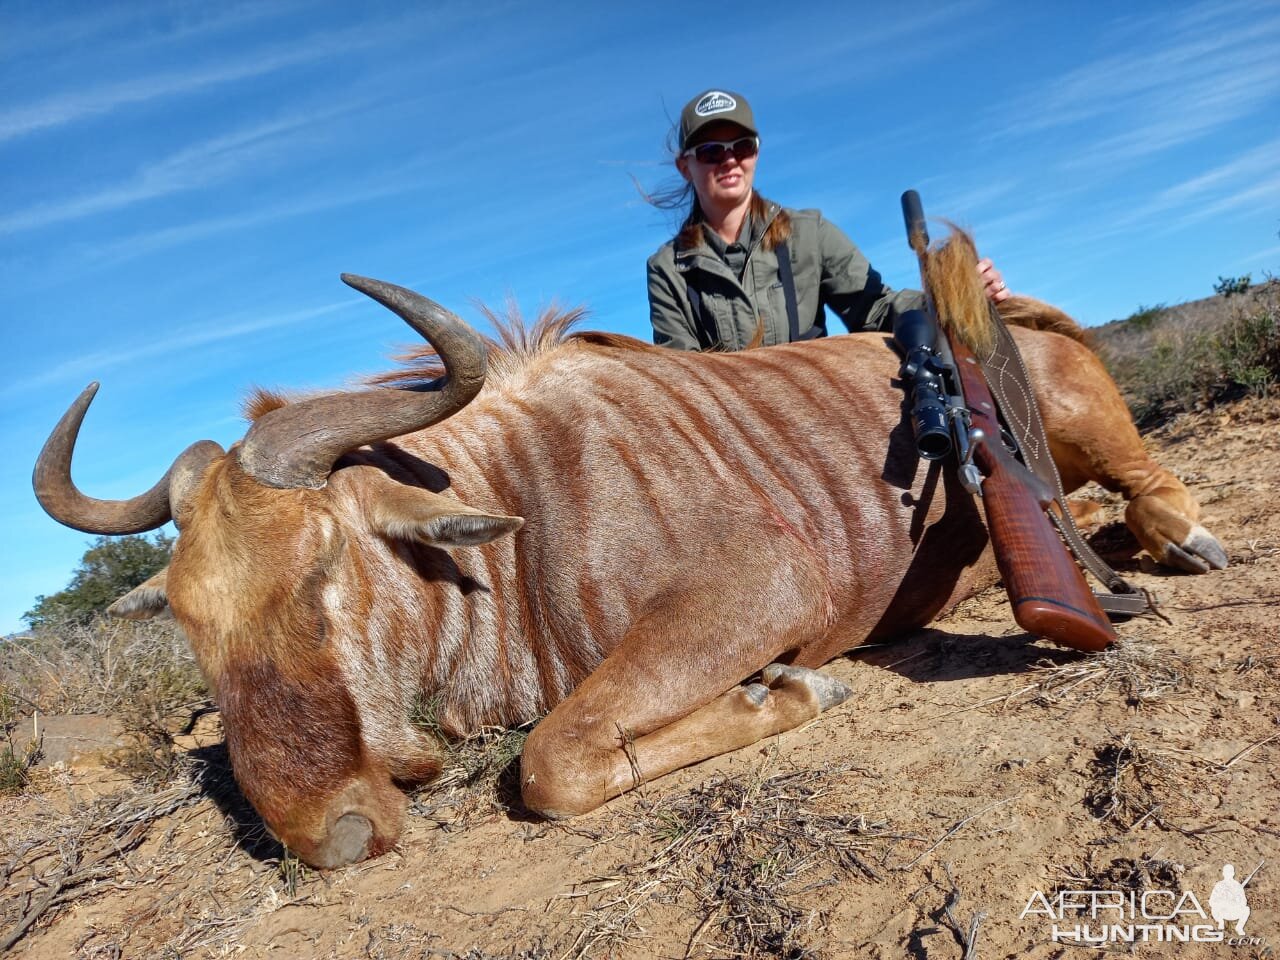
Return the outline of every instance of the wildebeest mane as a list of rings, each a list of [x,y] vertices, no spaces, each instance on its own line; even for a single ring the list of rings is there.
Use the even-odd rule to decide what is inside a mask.
[[[998,304],[997,309],[1005,324],[1056,333],[1085,344],[1092,349],[1093,345],[1092,340],[1088,332],[1066,313],[1051,305],[1034,298],[1015,295]]]
[[[599,331],[574,332],[572,328],[587,316],[586,307],[562,308],[554,305],[543,310],[531,325],[515,303],[509,302],[502,314],[483,304],[479,305],[479,310],[495,331],[497,337],[481,336],[488,349],[488,369],[485,388],[499,386],[534,360],[571,340],[619,349],[660,349],[629,336]],[[400,367],[361,378],[360,386],[412,388],[425,385],[443,375],[445,370],[434,348],[428,343],[407,345],[391,358]],[[247,420],[253,421],[304,396],[255,386],[250,390],[242,404],[242,411]]]
[[[601,336],[609,338],[615,335],[590,333],[574,334],[571,329],[587,316],[586,308],[580,306],[568,309],[552,306],[544,309],[531,325],[514,302],[509,302],[502,314],[483,304],[478,305],[480,312],[496,332],[496,337],[483,336],[488,350],[488,370],[485,386],[499,386],[538,357],[575,338],[594,342]],[[444,369],[432,345],[423,343],[410,345],[391,359],[402,365],[398,369],[368,376],[363,382],[368,385],[410,387],[423,385],[443,375]],[[631,338],[618,337],[618,341],[639,344]]]
[[[957,334],[972,346],[981,344],[983,354],[990,348],[991,329],[989,325],[985,293],[972,265],[978,261],[978,255],[972,235],[963,228],[944,220],[951,231],[950,235],[930,248],[925,267],[926,276],[939,311]],[[1070,316],[1055,307],[1031,297],[1011,296],[996,306],[1002,320],[1008,325],[1056,333],[1090,346],[1087,334]]]

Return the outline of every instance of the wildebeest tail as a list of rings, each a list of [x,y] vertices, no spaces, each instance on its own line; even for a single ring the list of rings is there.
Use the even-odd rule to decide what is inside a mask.
[[[941,325],[954,334],[980,356],[988,356],[994,344],[994,328],[983,286],[976,269],[978,257],[972,237],[965,231],[949,223],[952,232],[944,241],[927,249],[921,258],[923,278]]]
[[[949,223],[952,232],[945,240],[927,250],[923,259],[923,272],[941,324],[954,332],[980,356],[988,355],[994,343],[994,324],[982,282],[976,270],[978,255],[971,234]],[[1060,310],[1034,298],[1013,295],[998,305],[997,311],[1006,324],[1057,333],[1083,343],[1088,342],[1085,332],[1072,318]]]

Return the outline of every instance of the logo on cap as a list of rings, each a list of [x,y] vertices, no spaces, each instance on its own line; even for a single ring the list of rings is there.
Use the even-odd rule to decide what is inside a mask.
[[[737,109],[737,101],[731,96],[721,91],[711,91],[701,98],[694,107],[694,113],[701,118]]]

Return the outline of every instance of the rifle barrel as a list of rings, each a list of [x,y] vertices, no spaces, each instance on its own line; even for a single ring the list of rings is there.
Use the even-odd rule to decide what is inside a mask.
[[[929,238],[921,198],[915,190],[908,190],[902,193],[901,202],[908,240],[911,247],[918,253],[922,253],[929,243]]]

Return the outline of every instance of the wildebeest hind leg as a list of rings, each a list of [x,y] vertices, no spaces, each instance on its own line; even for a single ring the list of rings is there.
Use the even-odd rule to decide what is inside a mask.
[[[775,534],[772,541],[754,541],[734,560],[704,566],[705,583],[690,584],[685,576],[677,593],[657,600],[635,621],[618,647],[532,731],[522,754],[522,795],[528,808],[553,818],[583,813],[651,778],[747,745],[807,721],[846,696],[843,686],[816,671],[766,664],[823,636],[830,622],[830,606],[822,579],[797,549],[788,549]],[[763,667],[762,683],[737,686]]]

